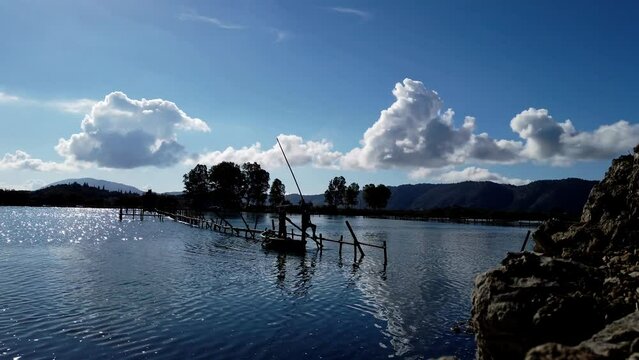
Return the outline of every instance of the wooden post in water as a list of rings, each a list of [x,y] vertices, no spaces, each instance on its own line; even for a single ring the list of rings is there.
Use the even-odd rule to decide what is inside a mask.
[[[354,240],[354,246],[355,257],[356,259],[356,255],[358,249],[362,257],[365,255],[353,230],[349,222],[347,221],[346,220],[346,224],[348,228],[350,233]]]
[[[339,252],[340,258],[342,253],[343,239],[343,235],[340,235],[339,244]]]
[[[275,228],[275,223],[273,218],[272,220],[272,229],[274,232]]]
[[[319,245],[320,253],[322,252],[323,248],[323,237],[321,232],[319,235]]]
[[[531,229],[530,231],[529,229],[526,235],[525,239],[523,243],[520,251],[522,252],[524,251],[528,241],[529,237],[531,233]]]
[[[250,230],[250,228],[242,213],[240,213],[241,218],[243,222],[244,223],[247,230]],[[245,231],[245,238],[248,239],[249,232],[247,231]]]
[[[143,221],[144,217],[144,209],[141,209],[140,212],[140,221]]]
[[[119,220],[121,223],[123,216],[123,211],[122,207],[120,207],[119,212]]]
[[[387,262],[387,243],[384,239],[383,243],[384,257],[384,266],[386,266]]]

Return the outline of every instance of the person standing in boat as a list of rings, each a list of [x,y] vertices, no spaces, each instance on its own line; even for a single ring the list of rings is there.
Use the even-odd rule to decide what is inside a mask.
[[[311,222],[310,217],[310,213],[308,204],[302,203],[301,208],[302,212],[301,216],[302,220],[302,239],[306,241],[306,230],[311,227],[312,233],[312,238],[315,239],[316,237],[316,232],[317,226]]]
[[[278,211],[279,209],[278,215],[278,219],[279,223],[278,224],[278,237],[282,238],[286,238],[287,234],[286,223],[286,214],[285,207],[283,206],[279,206]]]

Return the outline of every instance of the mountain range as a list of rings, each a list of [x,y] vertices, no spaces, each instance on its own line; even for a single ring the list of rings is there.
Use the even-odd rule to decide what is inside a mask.
[[[70,184],[77,183],[81,185],[86,184],[91,187],[95,187],[109,191],[113,191],[126,193],[143,194],[143,191],[135,187],[128,185],[120,183],[110,181],[91,178],[72,178],[55,182],[47,185],[41,188],[42,189],[53,186],[58,185]]]
[[[452,184],[408,184],[396,186],[389,186],[392,192],[386,209],[393,210],[426,210],[442,208],[467,208],[511,212],[524,212],[563,213],[571,215],[580,214],[592,187],[598,182],[573,178],[558,180],[542,180],[519,186],[495,183],[486,181],[480,182],[469,181]],[[64,179],[46,186],[47,187],[62,184],[85,184],[102,189],[127,193],[144,194],[142,190],[132,186],[115,182],[90,178]],[[324,194],[304,195],[305,200],[316,205],[324,205]],[[286,197],[293,204],[299,203],[301,197],[297,194],[291,194]],[[361,192],[357,207],[361,208],[366,207]],[[166,193],[166,195],[180,195],[182,192]]]
[[[580,214],[592,187],[598,182],[573,178],[558,180],[542,180],[519,186],[495,183],[486,181],[480,182],[469,181],[452,184],[410,184],[395,186],[389,186],[392,192],[386,209],[393,210],[423,210],[458,207],[499,211],[528,212],[543,212],[564,213],[572,215]],[[324,204],[324,194],[304,196],[306,202],[311,202],[316,205]],[[300,199],[299,194],[291,194],[286,197],[292,204],[297,204]],[[363,208],[365,204],[360,193],[358,207]]]

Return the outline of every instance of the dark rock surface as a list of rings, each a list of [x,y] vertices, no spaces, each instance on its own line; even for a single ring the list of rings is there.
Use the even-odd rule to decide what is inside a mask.
[[[591,338],[573,347],[563,345],[555,343],[549,343],[535,347],[528,352],[525,360],[568,359],[639,359],[639,310],[625,317],[612,323],[596,334]]]
[[[534,234],[536,253],[510,253],[500,267],[479,276],[473,294],[472,324],[475,329],[478,348],[477,356],[481,359],[521,359],[528,353],[529,359],[625,358],[638,350],[639,340],[633,343],[637,337],[637,315],[631,315],[639,306],[639,145],[633,155],[626,155],[614,160],[604,179],[594,187],[585,205],[580,222],[569,226],[553,220],[544,223]],[[621,320],[602,330],[606,325],[625,316],[626,321]],[[629,346],[623,345],[628,341],[622,339],[631,339]],[[627,350],[601,350],[616,349],[620,346]]]

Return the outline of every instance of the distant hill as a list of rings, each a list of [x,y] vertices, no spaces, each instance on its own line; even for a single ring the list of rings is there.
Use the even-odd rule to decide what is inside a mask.
[[[470,181],[453,184],[409,184],[397,186],[390,186],[391,194],[387,209],[392,210],[423,210],[458,207],[499,211],[526,212],[545,212],[564,213],[575,215],[580,213],[592,188],[598,182],[572,178],[560,180],[546,180],[536,181],[526,185],[519,186],[489,182],[474,182]],[[318,195],[305,195],[305,200],[316,205],[324,205],[324,194]],[[292,204],[297,204],[300,199],[299,194],[291,194],[286,197]],[[365,206],[360,194],[359,208]]]
[[[82,185],[85,183],[91,187],[95,187],[100,189],[104,188],[104,190],[128,193],[130,192],[136,194],[143,194],[143,191],[135,187],[128,185],[120,183],[109,181],[91,178],[78,178],[74,179],[67,179],[52,183],[43,187],[42,189],[53,186],[58,185],[78,183],[78,184]]]

